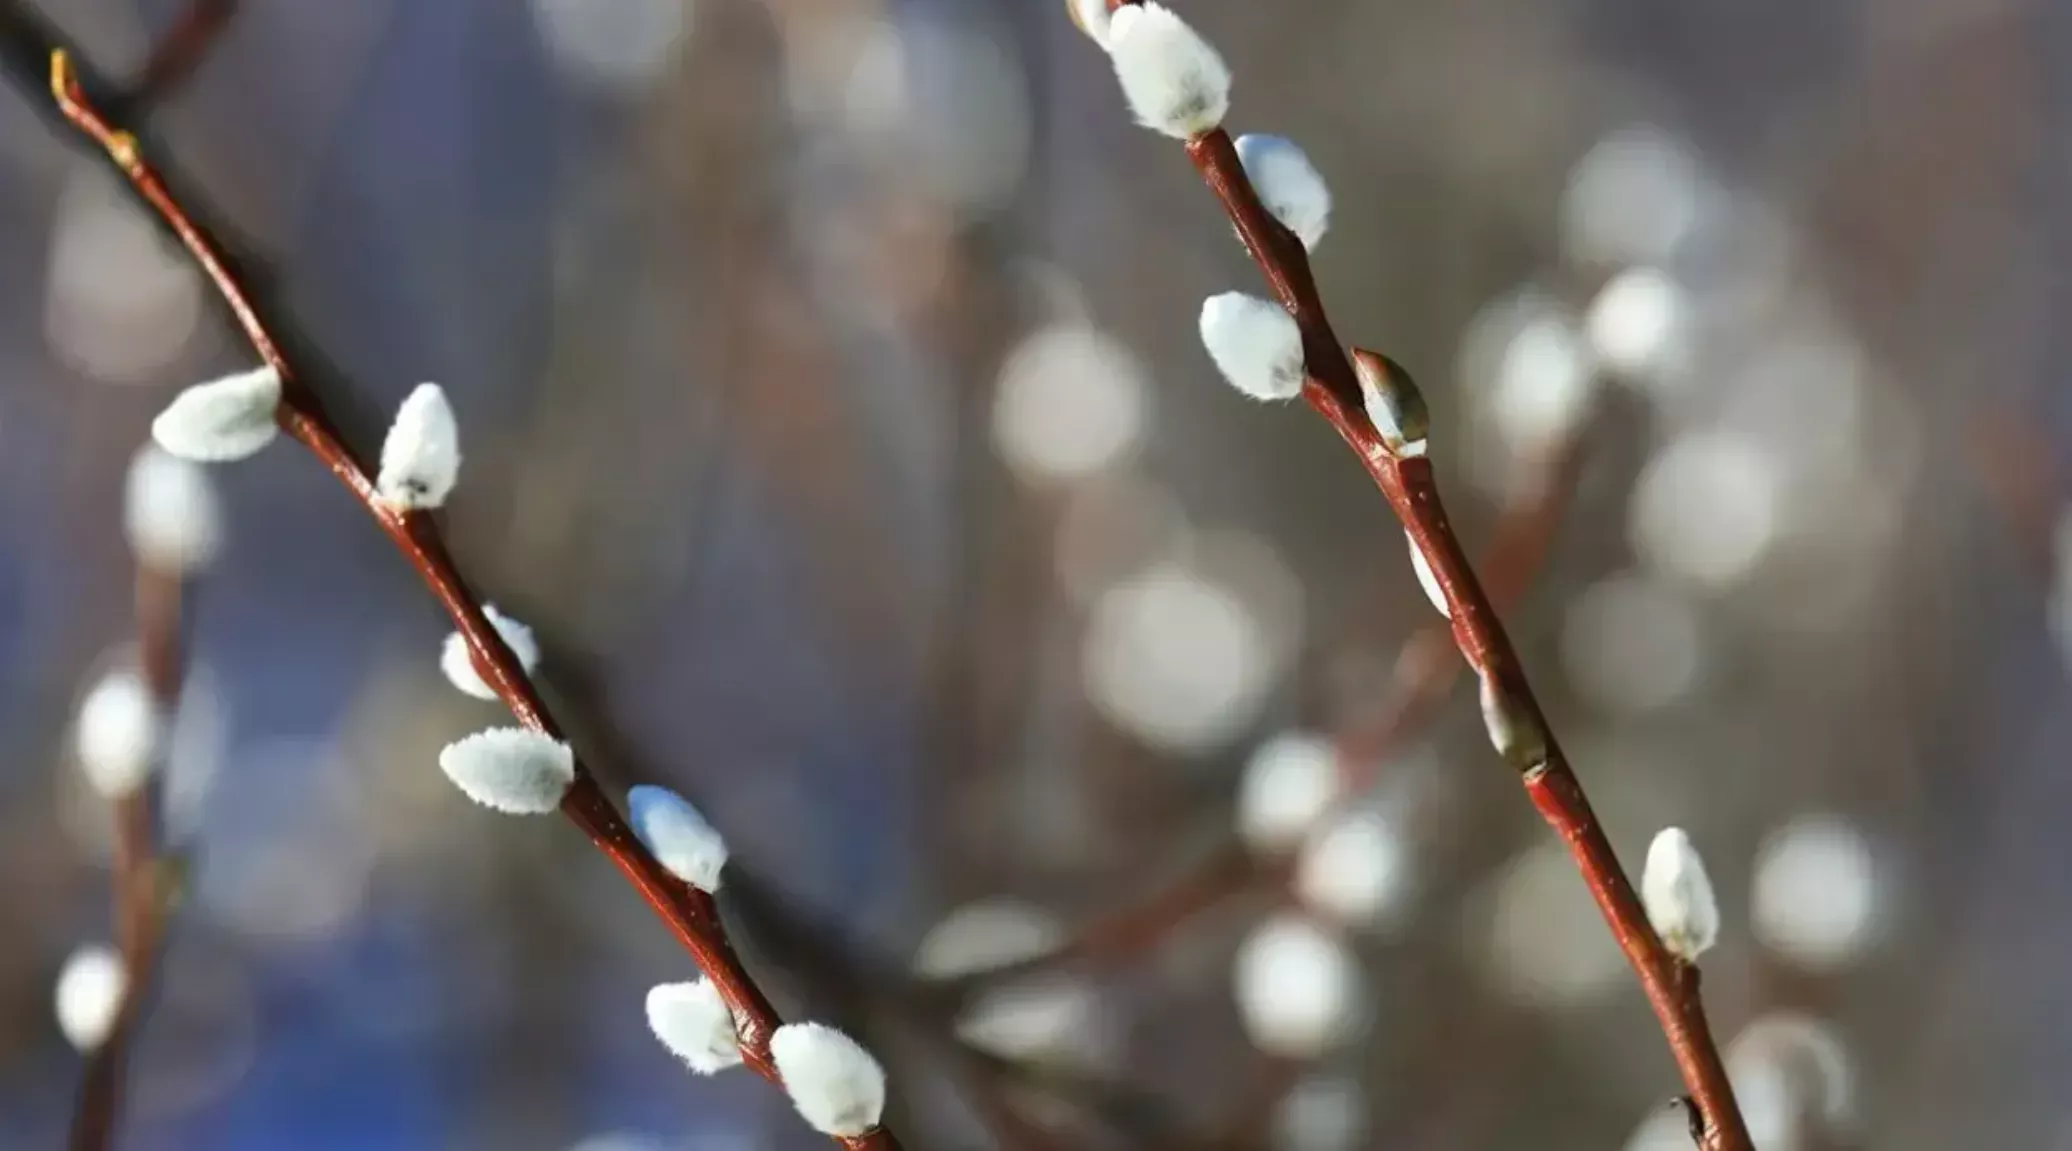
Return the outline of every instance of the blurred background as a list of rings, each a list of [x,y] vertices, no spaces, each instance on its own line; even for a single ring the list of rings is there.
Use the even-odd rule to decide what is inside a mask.
[[[1221,383],[1194,335],[1201,298],[1259,281],[1179,149],[1129,123],[1107,63],[1056,3],[1021,0],[247,0],[150,119],[158,154],[265,275],[352,441],[369,452],[408,389],[439,380],[459,411],[467,464],[444,524],[475,586],[540,634],[545,688],[606,780],[662,782],[696,799],[736,849],[723,903],[781,1008],[850,1025],[891,1067],[895,1118],[911,1147],[1635,1148],[1685,1147],[1665,1045],[1571,866],[1491,750],[1442,650],[1389,511],[1321,420],[1248,402]],[[1554,724],[1630,868],[1662,825],[1687,826],[1711,867],[1727,926],[1704,966],[1712,1016],[1765,1151],[2072,1147],[2067,679],[2072,531],[2059,532],[2072,325],[2072,8],[2042,0],[1178,2],[1236,69],[1233,129],[1292,135],[1332,183],[1339,209],[1315,265],[1341,335],[1408,364],[1435,407],[1434,454],[1463,538],[1516,595],[1506,615]],[[217,470],[224,546],[190,591],[189,666],[167,776],[166,833],[199,861],[133,1061],[123,1148],[676,1151],[823,1146],[751,1075],[693,1079],[646,1032],[641,996],[690,965],[610,867],[560,821],[501,819],[465,802],[434,767],[439,747],[499,716],[440,682],[441,613],[337,484],[289,443]],[[51,1018],[52,979],[75,946],[109,937],[109,814],[73,766],[72,719],[85,688],[136,640],[122,492],[151,418],[180,387],[252,363],[203,282],[17,67],[0,99],[0,1123],[5,1147],[58,1146],[81,1066]],[[1233,844],[1244,787],[1338,735],[1359,788],[1288,860]],[[29,3],[113,78],[137,73],[188,0]],[[1053,949],[1093,927],[1096,946],[1012,980],[950,978]]]

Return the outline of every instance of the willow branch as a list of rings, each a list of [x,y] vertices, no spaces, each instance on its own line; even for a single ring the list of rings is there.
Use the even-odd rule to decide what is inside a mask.
[[[70,1151],[106,1151],[112,1144],[123,1106],[125,1070],[157,968],[166,926],[176,896],[178,863],[164,855],[158,810],[160,789],[156,772],[142,785],[114,801],[115,831],[112,877],[115,911],[114,933],[124,972],[122,997],[106,1038],[88,1054],[77,1095],[68,1145]],[[140,559],[135,578],[135,608],[142,681],[161,715],[174,712],[181,690],[183,666],[181,636],[183,585],[181,576]]]
[[[1361,462],[1432,569],[1447,609],[1454,644],[1483,683],[1490,710],[1520,738],[1510,743],[1525,788],[1546,822],[1561,836],[1623,954],[1636,972],[1705,1126],[1700,1144],[1707,1151],[1754,1151],[1696,990],[1696,982],[1663,946],[1546,720],[1509,638],[1447,517],[1429,460],[1421,454],[1395,451],[1369,419],[1361,376],[1409,391],[1415,388],[1399,366],[1371,352],[1360,370],[1332,328],[1301,242],[1266,210],[1248,178],[1229,134],[1219,127],[1186,141],[1187,154],[1231,221],[1274,295],[1300,327],[1308,377],[1301,392],[1306,403],[1329,423]],[[1111,10],[1132,0],[1110,0]]]
[[[217,246],[186,213],[145,158],[135,136],[111,123],[84,95],[67,55],[59,50],[50,59],[50,89],[66,119],[102,148],[139,196],[155,210],[207,276],[256,354],[281,377],[283,392],[277,415],[278,424],[332,473],[397,547],[452,619],[469,648],[479,673],[523,726],[558,740],[562,733],[526,672],[485,616],[483,606],[451,560],[435,520],[425,513],[397,511],[379,498],[366,464],[348,447],[220,255]],[[769,1041],[783,1021],[736,956],[712,897],[674,877],[644,848],[586,766],[577,761],[575,779],[559,806],[562,814],[608,858],[689,953],[735,1015],[743,1062],[762,1077],[781,1085]],[[838,1144],[859,1148],[895,1149],[899,1144],[890,1132],[880,1127],[858,1137],[834,1137]]]
[[[1254,857],[1232,830],[1183,874],[1141,899],[1133,900],[1086,923],[1060,949],[971,976],[955,985],[965,989],[1066,966],[1111,964],[1134,957],[1158,945],[1185,922],[1248,892],[1286,883],[1293,875],[1287,862]],[[1400,649],[1385,698],[1340,727],[1333,739],[1348,796],[1369,783],[1387,760],[1422,732],[1449,695],[1463,665],[1444,622],[1421,627]],[[1491,592],[1506,603],[1523,594],[1542,567],[1566,508],[1580,436],[1570,435],[1548,449],[1500,515],[1482,565],[1493,574]]]
[[[184,85],[207,57],[237,11],[238,0],[189,0],[172,26],[157,41],[136,80],[122,97],[118,108],[123,119],[140,119]]]

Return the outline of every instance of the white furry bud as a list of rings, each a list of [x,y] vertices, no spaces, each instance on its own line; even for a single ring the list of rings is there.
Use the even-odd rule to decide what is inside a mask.
[[[878,1126],[886,1098],[886,1074],[873,1056],[852,1038],[835,1028],[811,1022],[783,1025],[771,1036],[770,1051],[784,1086],[801,1116],[817,1131],[837,1137],[858,1137]]]
[[[575,769],[574,753],[566,743],[526,728],[497,728],[479,732],[447,746],[439,756],[440,767],[470,800],[507,814],[544,814],[555,809],[574,781]]]
[[[1067,0],[1068,11],[1076,26],[1105,50],[1111,40],[1112,17],[1107,0]]]
[[[1328,229],[1332,203],[1329,187],[1301,148],[1282,136],[1250,133],[1237,139],[1235,146],[1241,162],[1262,203],[1276,219],[1298,237],[1306,249],[1314,250]]]
[[[58,976],[55,987],[55,1014],[60,1030],[73,1047],[82,1052],[94,1051],[107,1039],[117,1019],[127,987],[127,973],[120,955],[111,947],[96,944],[79,948],[67,959]]]
[[[717,891],[729,852],[722,837],[690,803],[667,789],[654,786],[636,786],[628,791],[629,822],[640,840],[666,869],[698,889],[709,893]]]
[[[215,489],[205,469],[148,444],[135,455],[127,475],[124,509],[125,532],[134,556],[146,566],[181,576],[207,566],[219,549],[221,537],[221,514]]]
[[[184,389],[154,420],[151,433],[158,444],[173,455],[197,462],[223,462],[251,456],[271,442],[278,433],[276,414],[282,394],[282,379],[272,367],[262,367]]]
[[[988,981],[956,1016],[954,1027],[956,1037],[977,1050],[1016,1061],[1064,1064],[1091,1058],[1103,1047],[1103,1023],[1097,991],[1086,982],[1061,974],[1040,974],[999,982]]]
[[[140,675],[127,669],[107,673],[88,693],[81,704],[76,724],[75,745],[80,768],[96,793],[113,800],[130,794],[143,785],[158,765],[166,735],[165,715]]]
[[[1889,909],[1886,879],[1877,854],[1861,829],[1834,815],[1806,814],[1765,836],[1757,850],[1749,897],[1750,926],[1757,941],[1806,970],[1833,973],[1858,959],[1886,933]]]
[[[1328,1052],[1351,1035],[1359,1022],[1359,972],[1351,954],[1338,939],[1304,918],[1283,914],[1259,924],[1240,946],[1235,961],[1235,989],[1240,1018],[1254,1046],[1270,1054],[1287,1058],[1313,1058]]]
[[[1406,540],[1414,572],[1421,587],[1433,607],[1443,617],[1450,618],[1450,609],[1441,586],[1427,558],[1415,539],[1406,533]]]
[[[383,445],[377,488],[384,503],[403,511],[439,508],[444,503],[456,483],[460,461],[457,424],[451,407],[441,387],[426,382],[413,390],[403,401]]]
[[[1235,291],[1210,297],[1203,305],[1199,321],[1200,337],[1212,360],[1230,383],[1247,396],[1264,401],[1289,400],[1300,394],[1306,376],[1305,359],[1299,325],[1283,308],[1270,301]]]
[[[1647,855],[1641,886],[1643,902],[1651,923],[1669,951],[1685,962],[1693,962],[1716,942],[1720,926],[1720,916],[1713,889],[1701,859],[1688,835],[1682,829],[1671,827],[1660,832],[1653,841]]]
[[[478,699],[491,700],[496,699],[496,692],[482,677],[477,670],[466,638],[456,630],[446,638],[441,652],[440,665],[442,673],[455,688]],[[484,615],[529,676],[540,660],[540,648],[532,630],[520,621],[500,613],[494,605],[484,605]]]
[[[917,946],[911,963],[914,975],[927,980],[945,980],[972,975],[1032,960],[1057,950],[1066,939],[1066,928],[1056,915],[1045,909],[1007,897],[994,897],[958,908],[930,928]]]
[[[1146,127],[1181,140],[1194,139],[1218,128],[1228,111],[1231,83],[1230,70],[1215,49],[1178,16],[1161,4],[1145,2],[1116,10],[1110,18],[1107,46],[1126,99],[1138,121]]]
[[[1253,851],[1276,854],[1295,847],[1338,798],[1343,784],[1336,753],[1329,740],[1309,733],[1292,732],[1278,735],[1261,744],[1251,755],[1240,781],[1237,798],[1237,821],[1240,834]]]
[[[648,992],[645,1005],[648,1024],[659,1041],[697,1074],[712,1075],[742,1062],[734,1017],[715,986],[704,977],[691,982],[657,985]]]
[[[1401,836],[1391,821],[1378,811],[1360,811],[1335,820],[1306,842],[1298,859],[1294,882],[1295,893],[1305,904],[1333,920],[1349,925],[1367,925],[1384,920],[1401,905],[1407,886],[1409,866]]]

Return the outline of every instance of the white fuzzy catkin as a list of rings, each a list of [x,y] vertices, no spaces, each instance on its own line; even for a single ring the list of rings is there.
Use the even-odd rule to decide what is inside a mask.
[[[1105,1045],[1106,1033],[1097,990],[1084,981],[1062,974],[1039,974],[1000,982],[990,981],[974,993],[953,1021],[957,1038],[980,1051],[1019,1062],[1069,1063],[1095,1058]]]
[[[126,972],[120,956],[114,948],[96,944],[81,947],[67,959],[56,980],[54,1003],[56,1020],[62,1033],[75,1049],[85,1053],[95,1050],[107,1039],[118,1015],[127,984]]]
[[[1112,29],[1112,16],[1106,0],[1067,0],[1068,10],[1076,25],[1099,45],[1105,49],[1110,42]]]
[[[672,1151],[657,1140],[645,1135],[628,1132],[613,1131],[586,1136],[567,1148],[567,1151]]]
[[[456,483],[461,460],[455,415],[443,391],[437,384],[425,383],[414,389],[401,404],[383,445],[376,488],[384,502],[398,510],[423,510],[441,507]]]
[[[1328,739],[1309,733],[1291,732],[1275,736],[1260,745],[1250,757],[1239,784],[1236,807],[1239,833],[1253,851],[1271,854],[1294,848],[1338,798],[1343,785],[1336,752]]]
[[[496,728],[479,732],[447,746],[439,755],[440,768],[472,801],[507,814],[544,814],[555,809],[574,781],[575,763],[572,751],[566,743],[525,728]]]
[[[1299,395],[1305,379],[1305,360],[1300,329],[1295,320],[1277,303],[1243,293],[1231,292],[1210,297],[1204,304],[1199,319],[1200,336],[1208,354],[1228,381],[1243,394],[1262,401],[1283,401]]]
[[[1160,4],[1147,2],[1124,7],[1110,16],[1107,46],[1127,102],[1141,125],[1181,140],[1196,138],[1219,127],[1228,110],[1232,74],[1218,52],[1181,18]]]
[[[1693,962],[1716,942],[1720,926],[1720,916],[1714,892],[1701,858],[1686,832],[1674,827],[1661,831],[1652,842],[1646,858],[1641,887],[1644,906],[1655,929],[1669,951],[1686,962]]]
[[[916,948],[910,965],[914,975],[927,980],[948,980],[976,974],[1035,959],[1059,949],[1068,935],[1064,924],[1058,916],[1044,908],[1009,897],[991,897],[953,910],[927,931]]]
[[[1832,1134],[1846,1137],[1859,1121],[1860,1072],[1848,1044],[1831,1022],[1787,1009],[1768,1013],[1750,1022],[1723,1050],[1723,1058],[1738,1098],[1747,1085],[1767,1083],[1787,1106],[1786,1120],[1815,1119]]]
[[[1360,1021],[1359,976],[1356,963],[1343,943],[1325,930],[1298,916],[1283,914],[1260,923],[1239,947],[1234,968],[1236,999],[1242,1024],[1253,1044],[1266,1053],[1286,1058],[1312,1058],[1325,1054],[1352,1034]]]
[[[1836,815],[1807,814],[1766,835],[1757,850],[1749,896],[1750,927],[1756,941],[1805,970],[1831,974],[1862,958],[1866,950],[1879,941],[1887,925],[1886,884],[1877,854],[1861,829]]]
[[[75,748],[81,771],[97,794],[113,800],[133,793],[151,776],[161,758],[167,727],[162,709],[139,674],[127,669],[110,672],[95,684],[81,703],[76,723]]]
[[[1373,924],[1385,919],[1401,905],[1409,869],[1401,836],[1391,820],[1378,811],[1358,811],[1336,819],[1312,836],[1298,857],[1293,890],[1305,905],[1338,922],[1353,926]]]
[[[1275,218],[1297,236],[1306,248],[1313,251],[1328,230],[1332,201],[1328,185],[1300,147],[1287,138],[1268,134],[1250,134],[1239,137],[1235,144],[1240,161],[1261,202]]]
[[[478,673],[465,637],[456,631],[448,635],[442,648],[440,662],[441,671],[453,686],[464,693],[482,700],[495,700],[496,692]],[[503,614],[493,605],[485,605],[484,614],[526,673],[530,674],[540,661],[540,648],[532,630],[520,621]]]
[[[276,416],[282,393],[282,379],[272,367],[262,367],[184,389],[152,422],[152,436],[158,444],[173,455],[196,462],[222,462],[248,457],[263,448],[278,435]]]
[[[154,444],[147,444],[134,456],[125,483],[124,530],[133,554],[145,565],[170,574],[185,575],[205,567],[218,552],[222,534],[219,502],[212,482],[204,468],[169,453]]]
[[[771,1036],[770,1053],[794,1106],[810,1126],[825,1134],[843,1137],[858,1137],[878,1126],[886,1098],[886,1076],[881,1066],[867,1050],[840,1030],[821,1024],[808,1022],[783,1025]]]
[[[708,1076],[742,1062],[734,1017],[715,986],[705,978],[689,982],[656,985],[648,993],[645,1004],[648,1024],[659,1041],[694,1072]]]
[[[629,822],[639,839],[668,871],[700,890],[710,893],[718,890],[729,851],[722,837],[692,804],[668,789],[643,785],[629,789],[627,800]]]
[[[1415,539],[1406,533],[1406,540],[1414,572],[1421,587],[1433,607],[1443,617],[1450,619],[1450,609],[1441,586],[1427,558]]]

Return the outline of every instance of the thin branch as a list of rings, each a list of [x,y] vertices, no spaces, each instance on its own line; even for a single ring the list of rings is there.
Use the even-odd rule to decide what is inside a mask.
[[[1970,436],[1988,497],[2002,516],[2027,572],[2047,584],[2056,566],[2055,543],[2064,475],[2053,459],[2050,442],[2015,410],[1989,411],[1979,419]]]
[[[117,104],[111,105],[111,111],[118,119],[141,120],[186,83],[206,58],[238,10],[238,0],[189,0],[179,17],[155,45],[140,74]]]
[[[940,983],[929,982],[843,941],[837,933],[797,912],[756,876],[737,876],[729,882],[746,938],[780,958],[783,967],[857,1007],[875,1006],[897,1025],[923,1038],[938,1057],[967,1083],[966,1095],[1001,1146],[1016,1151],[1050,1151],[1061,1146],[1059,1137],[1028,1117],[1005,1094],[1008,1088],[1037,1092],[1071,1104],[1142,1146],[1174,1147],[1181,1131],[1179,1120],[1150,1093],[1094,1075],[1017,1060],[980,1049],[956,1034],[959,1003]]]
[[[1664,948],[1547,723],[1515,651],[1445,514],[1429,459],[1390,448],[1367,415],[1361,373],[1332,328],[1301,242],[1266,210],[1243,168],[1230,135],[1219,127],[1185,142],[1188,156],[1235,226],[1243,245],[1301,331],[1307,374],[1302,397],[1351,447],[1429,563],[1447,605],[1453,639],[1507,725],[1526,736],[1517,746],[1523,783],[1546,822],[1561,835],[1621,950],[1639,977],[1690,1094],[1704,1115],[1704,1151],[1754,1151],[1692,979]],[[1415,387],[1399,366],[1372,353],[1359,353],[1368,379],[1409,391]],[[1110,0],[1112,10],[1134,0]]]
[[[155,771],[143,785],[114,801],[115,834],[112,876],[115,910],[115,937],[124,973],[122,997],[107,1036],[86,1057],[67,1146],[72,1151],[104,1151],[111,1146],[122,1111],[126,1065],[156,972],[167,922],[177,895],[179,862],[165,855],[159,825],[159,775]],[[159,713],[170,717],[177,705],[183,678],[181,631],[184,586],[181,576],[139,559],[135,582],[135,608],[142,681]]]
[[[1339,760],[1348,774],[1348,791],[1370,782],[1373,774],[1408,738],[1423,730],[1426,722],[1445,701],[1463,666],[1448,623],[1442,620],[1420,629],[1399,652],[1392,680],[1395,687],[1377,709],[1345,726],[1336,737]],[[1501,513],[1479,568],[1490,575],[1485,586],[1492,602],[1507,608],[1523,596],[1544,566],[1558,527],[1566,515],[1588,421],[1578,421],[1574,430],[1544,451]]]
[[[1148,896],[1100,916],[1079,928],[1063,948],[978,974],[953,984],[961,990],[1065,966],[1119,962],[1155,947],[1183,923],[1242,894],[1292,879],[1292,869],[1284,863],[1253,857],[1232,830],[1198,862]],[[1420,629],[1400,649],[1386,699],[1346,724],[1333,737],[1348,796],[1369,783],[1389,757],[1418,735],[1447,698],[1463,664],[1442,621]],[[1502,512],[1483,562],[1493,594],[1506,603],[1523,594],[1542,565],[1567,506],[1581,435],[1572,434],[1548,449]]]
[[[51,91],[66,119],[102,148],[135,190],[164,220],[207,276],[259,357],[281,377],[283,393],[277,416],[280,427],[324,464],[385,532],[443,606],[468,645],[479,673],[522,725],[558,740],[561,732],[523,668],[492,625],[446,551],[438,526],[428,514],[396,511],[378,497],[367,467],[345,444],[316,397],[289,362],[238,280],[227,268],[215,244],[186,213],[145,158],[135,136],[111,123],[84,95],[66,52],[56,51],[49,60]],[[734,953],[712,897],[671,875],[641,844],[588,769],[578,761],[575,779],[562,801],[560,810],[619,870],[687,950],[735,1014],[744,1064],[772,1082],[781,1084],[769,1043],[782,1020]],[[878,1128],[858,1137],[835,1137],[835,1142],[848,1147],[890,1149],[899,1145],[889,1130]]]

